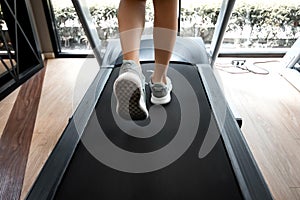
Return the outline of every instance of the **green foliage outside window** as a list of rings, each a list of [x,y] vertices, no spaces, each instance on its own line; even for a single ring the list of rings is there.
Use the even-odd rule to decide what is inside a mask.
[[[284,6],[280,5],[272,7],[265,7],[249,5],[244,4],[234,9],[225,37],[224,42],[232,45],[235,47],[290,47],[296,39],[300,36],[300,6]],[[201,36],[207,44],[210,42],[212,36],[219,12],[219,8],[208,5],[191,9],[181,8],[181,36]],[[80,24],[74,8],[66,8],[54,10],[56,18],[55,24],[58,31],[62,47],[66,49],[85,49],[89,47]],[[97,29],[100,39],[105,40],[118,37],[117,7],[103,7],[101,8],[91,7],[90,11],[94,21],[97,26]],[[153,22],[153,12],[148,5],[146,11],[146,22]]]

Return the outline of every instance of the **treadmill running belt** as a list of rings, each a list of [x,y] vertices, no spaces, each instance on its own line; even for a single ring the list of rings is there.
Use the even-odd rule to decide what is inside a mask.
[[[168,74],[173,84],[172,101],[166,106],[154,106],[149,102],[150,92],[149,85],[146,86],[147,97],[147,106],[150,110],[150,119],[134,123],[122,120],[115,114],[115,100],[112,94],[113,83],[119,73],[119,67],[115,67],[110,77],[83,134],[82,138],[58,187],[54,199],[70,200],[81,199],[113,200],[117,199],[128,200],[165,200],[170,199],[174,200],[181,199],[227,199],[234,200],[243,198],[214,118],[202,84],[201,79],[195,66],[182,63],[171,63]],[[142,63],[146,80],[149,80],[154,63]],[[206,152],[200,151],[206,148]]]

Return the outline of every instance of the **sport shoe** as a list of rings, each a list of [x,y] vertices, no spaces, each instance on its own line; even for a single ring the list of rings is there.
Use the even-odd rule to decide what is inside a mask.
[[[115,80],[113,90],[117,100],[116,112],[123,118],[127,120],[142,120],[147,118],[149,114],[146,107],[145,98],[145,78],[138,66],[134,61],[128,60],[124,60],[120,70],[118,78]]]
[[[171,96],[170,94],[172,89],[172,85],[171,81],[167,76],[167,84],[161,83],[152,83],[151,78],[150,79],[150,87],[152,92],[151,97],[151,102],[154,104],[166,104],[170,102],[171,100]]]

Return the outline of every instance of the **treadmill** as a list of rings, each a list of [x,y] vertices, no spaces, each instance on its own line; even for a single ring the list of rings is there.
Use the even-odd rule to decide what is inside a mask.
[[[201,38],[186,38],[178,37],[173,52],[168,73],[173,82],[172,101],[168,104],[163,106],[153,105],[147,100],[150,117],[142,121],[126,121],[120,118],[115,111],[116,101],[112,91],[114,81],[117,77],[122,61],[122,54],[119,40],[110,40],[103,57],[101,53],[101,44],[90,16],[88,8],[82,0],[73,0],[73,3],[88,37],[96,58],[100,67],[99,71],[73,115],[56,146],[46,162],[37,179],[27,196],[26,200],[45,200],[56,199],[71,200],[82,199],[113,200],[117,199],[130,200],[225,199],[233,200],[238,199],[268,200],[273,198],[243,136],[238,123],[229,107],[215,78],[212,67],[217,55],[229,17],[235,2],[230,0],[224,0],[221,8],[211,49],[208,53]],[[141,63],[145,76],[148,81],[154,66],[153,40],[150,36],[141,40],[140,55]],[[151,90],[146,85],[146,91],[148,98]]]

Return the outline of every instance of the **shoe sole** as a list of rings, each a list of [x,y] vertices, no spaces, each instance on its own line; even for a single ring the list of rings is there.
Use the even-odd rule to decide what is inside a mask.
[[[170,102],[171,100],[171,96],[169,92],[165,97],[158,98],[154,96],[153,95],[152,93],[151,98],[151,103],[158,105],[166,104]]]
[[[147,118],[148,116],[148,111],[147,111],[145,103],[143,104],[142,88],[141,85],[140,81],[136,78],[134,74],[130,73],[124,73],[119,76],[115,82],[114,87],[114,93],[116,97],[117,101],[116,111],[121,118],[128,120],[143,120]]]

